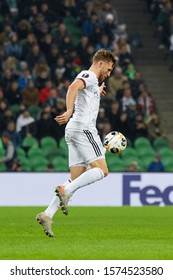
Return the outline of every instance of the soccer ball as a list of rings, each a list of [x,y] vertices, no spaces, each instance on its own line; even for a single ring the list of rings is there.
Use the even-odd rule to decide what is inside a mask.
[[[106,136],[103,144],[107,151],[114,154],[118,154],[122,152],[126,149],[127,143],[127,141],[124,135],[121,133],[117,131],[113,131],[106,135]]]

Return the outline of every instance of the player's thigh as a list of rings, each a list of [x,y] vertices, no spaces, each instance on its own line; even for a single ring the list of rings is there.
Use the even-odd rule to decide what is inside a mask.
[[[105,155],[105,150],[98,134],[91,132],[88,130],[84,130],[77,133],[74,133],[74,135],[73,140],[76,146],[84,161],[88,164],[90,164],[90,162],[94,162],[95,160],[104,159]]]
[[[74,132],[70,131],[67,133],[66,131],[65,137],[68,147],[68,154],[69,166],[70,170],[72,170],[72,177],[75,177],[79,174],[78,173],[82,172],[81,170],[85,170],[83,169],[86,168],[87,165],[84,160],[76,144],[73,140],[73,133]],[[74,166],[78,167],[74,169],[71,169]],[[79,168],[80,166],[80,170],[79,171],[77,171],[77,168]],[[72,178],[70,179],[74,180]]]
[[[103,158],[104,159],[99,159],[92,162],[89,163],[91,164],[89,164],[91,168],[96,168],[94,167],[100,168],[103,172],[105,177],[106,176],[108,175],[108,169],[107,164],[105,159]]]

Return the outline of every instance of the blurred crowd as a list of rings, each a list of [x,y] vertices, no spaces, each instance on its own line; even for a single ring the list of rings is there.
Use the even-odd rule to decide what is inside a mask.
[[[46,136],[52,136],[59,142],[64,134],[64,126],[58,126],[54,120],[55,116],[65,111],[65,97],[69,85],[80,71],[89,67],[94,53],[101,48],[112,50],[115,56],[119,56],[119,65],[113,72],[110,78],[106,81],[107,95],[101,101],[101,105],[98,117],[98,129],[102,138],[112,130],[118,130],[125,134],[129,141],[133,143],[135,139],[141,136],[147,137],[152,141],[163,134],[155,102],[145,82],[136,68],[127,29],[126,24],[119,22],[116,8],[108,1],[95,0],[91,1],[77,0],[66,0],[62,1],[56,0],[1,0],[0,5],[0,129],[1,137],[4,132],[9,135],[15,147],[19,147],[25,137],[34,136],[39,140]],[[149,9],[158,2],[166,1],[147,1]],[[166,7],[172,5],[170,3],[163,6]],[[155,11],[152,17],[156,17]],[[159,37],[163,36],[161,31]]]
[[[158,41],[158,48],[165,51],[165,58],[168,58],[169,62],[169,70],[173,72],[173,1],[171,0],[146,0],[147,10],[150,12],[151,16],[151,21],[152,25],[154,22],[156,30],[154,35],[157,37]]]

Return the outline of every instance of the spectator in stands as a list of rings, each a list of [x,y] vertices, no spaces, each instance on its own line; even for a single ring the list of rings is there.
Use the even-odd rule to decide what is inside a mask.
[[[4,110],[3,115],[3,125],[5,130],[7,126],[7,125],[9,121],[14,120],[14,118],[12,110],[11,111],[10,107],[8,107]]]
[[[132,137],[128,137],[134,141],[139,137],[146,137],[147,139],[148,135],[148,132],[146,124],[144,123],[144,119],[142,114],[138,113],[137,115],[136,113],[135,120],[134,124],[131,123]]]
[[[12,31],[9,35],[10,42],[9,43],[6,47],[5,49],[6,51],[6,55],[9,56],[14,56],[16,58],[20,59],[22,56],[22,48],[18,41],[18,37],[17,33],[13,32]]]
[[[19,43],[23,43],[30,32],[31,32],[32,28],[32,27],[29,21],[25,19],[21,19],[23,20],[20,20],[17,28],[17,33],[19,37]],[[22,51],[23,53],[23,50]]]
[[[62,22],[60,22],[59,25],[52,30],[52,34],[54,43],[58,45],[59,47],[61,43],[62,42],[62,38],[63,38],[67,35],[69,35],[67,29],[66,25]]]
[[[22,103],[26,106],[38,105],[39,103],[39,92],[37,88],[38,87],[35,87],[33,80],[29,79],[27,87],[25,88],[21,91],[22,99]]]
[[[130,109],[135,110],[136,108],[136,102],[133,97],[132,94],[131,88],[126,88],[124,91],[123,96],[121,101],[122,107],[122,111],[126,112],[126,111]]]
[[[105,34],[107,34],[108,37],[110,42],[113,42],[115,37],[116,27],[116,25],[114,19],[114,15],[112,13],[108,13],[105,18],[103,29]]]
[[[146,87],[144,83],[144,81],[141,77],[141,73],[137,71],[135,73],[135,78],[134,80],[130,80],[130,83],[134,99],[135,99],[136,101],[139,96],[141,92],[140,87],[142,85],[144,90],[145,88],[146,90]]]
[[[131,86],[129,81],[128,80],[124,80],[123,82],[122,80],[122,88],[118,89],[117,90],[116,98],[120,103],[123,97],[124,92],[126,89],[130,89],[131,91]]]
[[[104,107],[100,107],[97,120],[97,128],[100,136],[101,135],[102,135],[103,130],[103,126],[105,122],[108,122],[108,119],[106,117],[106,113]]]
[[[23,50],[22,48],[23,56],[22,54],[23,59],[25,59],[31,51],[33,47],[33,46],[37,44],[37,40],[35,34],[33,33],[29,33],[26,38],[26,41],[23,45]],[[29,62],[30,64],[30,61]]]
[[[48,22],[52,24],[55,23],[57,18],[56,13],[57,12],[52,9],[50,9],[50,8],[49,4],[50,5],[48,1],[44,1],[43,3],[42,1],[40,8],[41,12],[43,15],[47,23]]]
[[[27,63],[25,68],[24,66],[24,69],[21,70],[21,72],[18,77],[18,83],[19,89],[20,91],[27,87],[28,83],[28,80],[31,79],[31,74],[28,68],[27,67]]]
[[[137,162],[135,161],[134,161],[130,163],[125,171],[128,172],[138,172],[139,171],[139,167]]]
[[[167,25],[170,16],[172,11],[172,3],[170,1],[166,1],[163,7],[158,14],[156,21],[157,27],[158,36],[159,42],[159,49],[163,49],[165,46],[165,25]]]
[[[104,1],[103,0],[103,4],[101,0],[101,2],[102,8],[98,11],[99,17],[99,19],[104,21],[104,23],[108,14],[112,14],[113,16],[115,25],[119,24],[118,23],[118,16],[117,12],[110,2],[111,1],[106,1],[108,0]]]
[[[14,78],[14,76],[11,69],[7,68],[8,69],[4,69],[2,76],[0,77],[1,85],[3,89],[4,93],[8,90],[9,90],[11,83]]]
[[[107,49],[105,50],[110,50],[112,49],[112,45],[110,39],[109,41],[109,36],[105,34],[103,36],[102,34],[101,41],[96,45],[95,50],[96,51],[97,51],[102,48]]]
[[[60,51],[63,57],[64,56],[68,58],[68,54],[72,49],[73,46],[72,43],[71,37],[69,35],[65,35],[62,39],[62,41],[60,47]]]
[[[122,37],[120,37],[117,41],[115,45],[115,49],[116,49],[118,53],[121,53],[123,47],[125,46],[128,53],[131,54],[131,48],[129,42],[128,44],[126,38]]]
[[[45,88],[46,83],[50,78],[50,69],[44,58],[43,58],[36,64],[35,65],[35,66],[33,70],[33,78],[35,85],[39,90],[43,88],[44,86]]]
[[[16,154],[15,151],[15,147],[11,140],[9,133],[6,131],[4,131],[2,135],[2,141],[4,145],[6,152],[5,156],[1,157],[0,160],[0,164],[5,164],[7,167],[7,171],[11,171],[12,166],[15,159]]]
[[[86,19],[83,23],[82,30],[82,34],[83,36],[87,36],[87,37],[91,36],[97,24],[98,26],[99,24],[99,22],[98,17],[96,13],[93,13],[91,16]]]
[[[51,113],[45,110],[43,110],[41,114],[41,115],[40,119],[36,121],[36,136],[38,140],[39,140],[46,136],[52,136],[52,137],[54,136],[53,125],[54,121],[51,115]]]
[[[134,80],[135,79],[135,75],[136,71],[135,66],[132,64],[128,64],[127,68],[125,72],[125,74],[128,78],[130,80]]]
[[[85,55],[89,42],[89,38],[87,36],[83,36],[82,35],[81,40],[79,44],[77,49],[79,54],[80,54],[80,58],[81,58],[83,64],[83,57],[85,57]]]
[[[38,44],[34,44],[32,47],[31,51],[30,51],[26,57],[26,60],[29,66],[29,69],[32,73],[33,67],[34,69],[35,64],[39,63],[40,59],[44,57],[43,53],[40,50],[40,46]]]
[[[106,119],[105,120],[104,124],[103,122],[102,131],[101,130],[100,135],[102,142],[103,142],[106,136],[109,132],[113,130],[111,125],[109,121]]]
[[[18,60],[13,56],[7,56],[4,62],[3,63],[2,67],[4,68],[2,69],[9,69],[14,73],[12,74],[16,74],[17,77],[17,73],[20,67],[19,60]]]
[[[134,62],[131,54],[129,53],[126,45],[124,45],[121,49],[119,57],[119,63],[123,69],[124,72],[127,68],[129,64],[133,64]]]
[[[164,130],[160,122],[160,120],[159,116],[155,113],[154,113],[152,114],[151,114],[147,121],[146,126],[147,124],[148,136],[149,138],[152,143],[155,139],[156,139],[160,137],[165,137]]]
[[[126,76],[123,75],[122,68],[120,67],[116,67],[113,72],[113,73],[110,78],[109,77],[108,84],[109,90],[113,99],[115,99],[117,96],[117,91],[123,88],[123,82],[128,80]]]
[[[153,158],[155,159],[149,164],[147,171],[150,172],[164,172],[164,164],[163,164],[159,155],[157,155]]]
[[[57,45],[56,44],[52,44],[51,47],[50,52],[46,54],[47,62],[50,68],[51,73],[51,77],[53,77],[54,70],[56,67],[56,62],[58,59],[59,53],[59,49]]]
[[[18,82],[19,81],[15,80],[11,82],[9,90],[8,89],[5,93],[5,97],[8,101],[10,105],[16,104],[20,104],[21,100],[21,95],[19,87]]]
[[[116,131],[120,131],[122,134],[126,135],[127,138],[132,139],[132,135],[131,130],[130,122],[128,118],[128,116],[126,112],[121,112],[120,115],[119,121],[116,123],[114,125]]]
[[[147,90],[148,89],[146,89],[142,91],[139,96],[137,100],[137,107],[138,109],[143,115],[148,116],[155,112],[155,104],[153,99]]]
[[[50,80],[48,80],[45,85],[46,86],[42,88],[39,92],[39,103],[42,104],[43,104],[49,99],[50,93],[52,86],[52,81]]]
[[[12,141],[15,147],[20,147],[20,146],[22,143],[22,139],[20,133],[17,133],[16,130],[16,124],[14,120],[10,120],[7,124],[6,129],[7,132],[9,133],[11,141]]]
[[[33,135],[34,133],[33,134],[34,129],[33,131],[33,126],[30,126],[31,123],[32,125],[35,121],[36,120],[32,117],[27,109],[28,108],[24,108],[21,113],[17,118],[16,125],[16,132],[20,132],[21,134],[22,139],[27,136],[29,135]]]
[[[95,51],[94,46],[94,45],[90,43],[87,48],[86,51],[87,52],[83,55],[82,60],[84,68],[86,69],[88,68],[90,64]]]
[[[115,100],[111,102],[111,106],[110,109],[106,110],[106,115],[109,120],[110,123],[113,130],[116,130],[117,123],[119,122],[121,112],[120,103],[117,101]]]
[[[47,102],[51,107],[52,108],[54,109],[56,106],[57,98],[59,95],[58,91],[56,87],[52,87],[50,90],[49,97],[47,101]]]
[[[48,34],[44,34],[46,35],[44,36],[42,42],[40,44],[41,51],[47,56],[50,52],[53,41],[52,35],[49,33]]]

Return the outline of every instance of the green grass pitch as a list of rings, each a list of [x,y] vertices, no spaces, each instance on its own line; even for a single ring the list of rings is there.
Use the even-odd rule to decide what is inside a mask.
[[[18,259],[22,260],[39,260],[44,259],[53,260],[103,260],[141,260],[150,259],[154,260],[165,259],[173,259],[173,207],[151,207],[69,207],[69,216],[64,216],[59,210],[54,217],[53,230],[56,237],[50,238],[45,235],[41,226],[35,220],[36,214],[46,209],[42,207],[0,207],[1,226],[0,235],[0,260]]]

